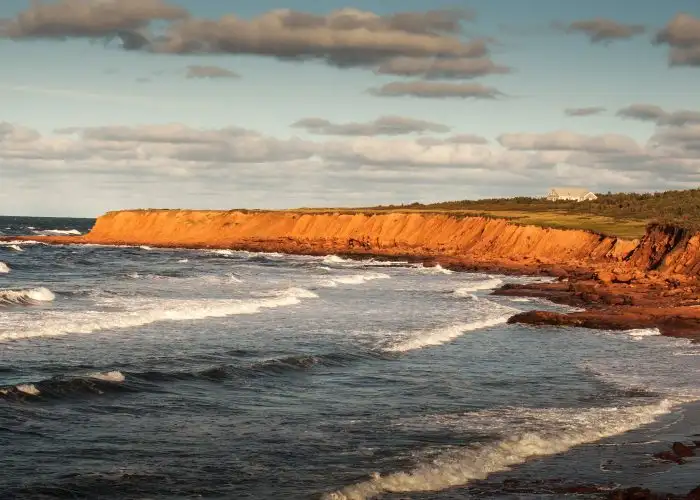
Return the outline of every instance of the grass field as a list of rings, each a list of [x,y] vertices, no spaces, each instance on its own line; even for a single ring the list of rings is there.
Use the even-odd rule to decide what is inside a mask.
[[[435,214],[445,214],[459,217],[482,216],[506,219],[516,224],[531,225],[562,229],[573,229],[586,230],[605,235],[629,239],[641,238],[649,221],[640,219],[619,219],[598,215],[574,214],[563,211],[529,211],[507,210],[469,210],[422,208],[405,208],[394,207],[390,208],[302,208],[289,211],[314,214],[329,213],[360,214],[385,214],[389,212]]]

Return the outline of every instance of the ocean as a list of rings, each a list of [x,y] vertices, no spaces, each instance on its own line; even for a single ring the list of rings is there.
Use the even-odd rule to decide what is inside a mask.
[[[620,332],[508,325],[508,316],[533,308],[560,311],[568,309],[542,300],[493,296],[490,291],[503,284],[550,279],[458,272],[406,262],[372,259],[354,260],[333,255],[316,257],[224,250],[159,249],[146,247],[60,246],[8,241],[0,249],[0,498],[178,499],[195,498],[265,499],[474,498],[560,498],[551,484],[639,485],[681,492],[698,485],[698,462],[679,466],[654,459],[653,454],[700,431],[696,400],[700,399],[700,347],[687,341],[661,337],[655,329]],[[94,220],[0,217],[1,234],[74,234],[87,232]],[[515,484],[524,489],[517,495],[504,486]]]

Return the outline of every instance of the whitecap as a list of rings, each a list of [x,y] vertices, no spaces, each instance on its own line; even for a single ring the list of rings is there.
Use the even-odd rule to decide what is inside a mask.
[[[5,263],[1,261],[0,262],[0,274],[5,274],[10,272],[10,267]]]
[[[407,337],[384,348],[385,351],[394,352],[405,352],[420,349],[425,347],[441,345],[453,340],[461,336],[465,333],[506,323],[509,317],[506,315],[493,318],[454,324],[447,326],[413,332],[407,335]]]
[[[426,274],[441,274],[448,275],[453,274],[453,271],[443,268],[439,263],[434,266],[426,267],[422,264],[415,265],[415,268]]]
[[[335,276],[321,281],[318,285],[325,287],[336,287],[340,284],[353,285],[362,284],[370,281],[382,279],[391,279],[389,275],[382,273],[366,273],[362,274]]]
[[[18,290],[0,290],[0,305],[31,305],[43,302],[49,302],[55,300],[55,295],[48,289],[44,287],[37,287],[37,288]]]
[[[130,328],[163,321],[182,321],[239,315],[256,314],[267,308],[275,308],[298,304],[304,299],[318,297],[312,292],[302,288],[291,288],[283,290],[268,291],[265,297],[249,300],[231,299],[208,300],[150,299],[127,299],[121,298],[103,299],[104,304],[113,307],[123,307],[124,311],[110,311],[97,314],[93,311],[74,312],[56,311],[52,314],[45,314],[40,318],[19,324],[16,321],[0,332],[0,340],[13,340],[38,337],[55,337],[70,334],[85,334],[105,330]]]
[[[455,296],[460,297],[472,292],[483,290],[495,289],[504,283],[500,278],[491,278],[486,280],[474,282],[458,288],[453,292]]]
[[[513,416],[504,427],[506,437],[488,444],[462,448],[405,472],[394,472],[384,475],[374,472],[369,480],[353,484],[323,496],[324,500],[366,500],[388,493],[403,493],[437,491],[467,484],[474,480],[483,480],[493,473],[503,471],[535,457],[559,454],[579,445],[594,442],[632,430],[653,422],[659,417],[672,411],[675,401],[666,399],[652,405],[566,410],[543,410],[537,415],[538,410],[531,411],[528,417],[528,409],[503,409],[486,412],[489,432],[493,432],[493,428],[504,414]],[[477,413],[464,415],[464,420],[471,430],[475,428],[471,423],[485,416]],[[530,424],[527,429],[521,429],[524,420]]]
[[[633,329],[624,331],[622,332],[632,337],[639,338],[651,336],[657,336],[662,335],[658,328],[647,328],[645,329]]]
[[[40,392],[36,387],[34,384],[20,384],[16,386],[16,389],[20,392],[30,395],[35,396],[39,396]]]
[[[111,371],[109,372],[98,372],[89,374],[88,377],[91,378],[114,383],[121,383],[125,381],[125,377],[122,372],[118,371]]]
[[[58,236],[65,235],[81,235],[82,233],[75,229],[57,229],[39,230],[31,229],[35,234],[44,235],[50,235],[48,236],[54,235]]]

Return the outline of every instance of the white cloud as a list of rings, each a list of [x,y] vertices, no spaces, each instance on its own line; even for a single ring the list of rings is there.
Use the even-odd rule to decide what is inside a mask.
[[[271,137],[242,128],[196,129],[179,124],[67,128],[43,136],[30,128],[0,122],[0,162],[3,166],[3,186],[10,192],[32,193],[19,185],[30,181],[44,188],[71,181],[63,202],[83,209],[86,202],[71,199],[89,193],[96,210],[143,206],[166,206],[271,207],[311,205],[344,205],[419,201],[519,194],[540,194],[552,183],[564,182],[587,185],[602,191],[675,188],[693,186],[700,178],[700,127],[660,127],[645,145],[616,133],[592,136],[563,130],[544,134],[512,133],[500,135],[494,145],[473,134],[438,138],[425,137],[407,138],[353,137],[319,141]],[[18,194],[0,200],[0,212],[20,207]],[[50,203],[37,194],[37,203]]]

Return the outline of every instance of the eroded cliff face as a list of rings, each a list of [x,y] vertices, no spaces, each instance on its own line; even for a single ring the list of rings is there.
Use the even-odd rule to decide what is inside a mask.
[[[512,265],[583,267],[594,262],[622,262],[635,248],[637,243],[577,230],[565,230],[515,225],[504,220],[479,217],[457,217],[444,214],[393,213],[375,215],[328,213],[319,214],[284,212],[199,211],[177,210],[112,211],[99,218],[91,232],[74,242],[204,248],[225,248],[296,253],[326,254],[331,253],[388,255],[410,255],[418,257],[453,258],[475,263],[503,263]],[[47,241],[62,242],[62,238],[43,238]]]
[[[630,267],[643,270],[654,270],[664,273],[679,274],[689,276],[696,276],[700,274],[700,235],[689,230],[667,225],[651,225],[637,247],[628,259]]]

